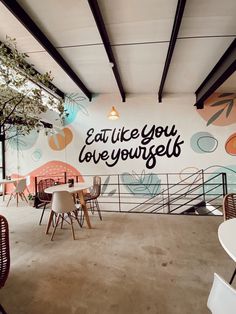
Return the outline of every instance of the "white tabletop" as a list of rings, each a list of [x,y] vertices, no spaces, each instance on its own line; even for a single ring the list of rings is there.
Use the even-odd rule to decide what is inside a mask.
[[[71,193],[75,193],[85,189],[87,189],[91,186],[87,183],[74,183],[74,185],[73,187],[69,187],[69,184],[54,185],[54,186],[49,187],[44,190],[45,193],[52,194],[53,192],[60,191],[67,191]]]
[[[220,242],[222,246],[230,257],[236,262],[236,218],[235,218],[224,221],[225,222],[221,223],[218,229],[218,237]]]
[[[23,179],[26,179],[24,178],[13,178],[9,179],[0,179],[0,184],[13,183],[19,181]]]

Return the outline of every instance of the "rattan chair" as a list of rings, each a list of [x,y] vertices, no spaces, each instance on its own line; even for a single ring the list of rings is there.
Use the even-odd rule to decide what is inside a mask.
[[[85,202],[90,204],[91,210],[93,214],[94,212],[94,210],[97,209],[100,220],[102,220],[102,217],[99,205],[98,200],[97,200],[101,193],[101,177],[97,176],[94,176],[93,179],[93,185],[89,190],[89,192],[84,195]]]
[[[38,200],[39,200],[41,204],[39,205],[43,206],[43,208],[39,222],[39,225],[41,225],[45,210],[47,205],[51,203],[52,197],[52,195],[50,194],[45,193],[44,190],[49,187],[54,185],[55,183],[55,181],[53,179],[49,178],[47,179],[43,179],[39,181],[38,186],[38,190],[37,194]]]
[[[224,220],[233,219],[231,218],[236,218],[236,193],[230,193],[225,196],[223,200],[223,206]]]
[[[225,196],[223,200],[223,208],[224,220],[233,219],[231,218],[236,218],[236,195],[235,193],[231,193],[226,195]],[[233,281],[236,274],[236,267],[234,271],[234,272],[229,282],[231,284]]]
[[[1,215],[0,216],[0,288],[4,287],[6,280],[7,280],[10,268],[10,255],[9,238],[9,234],[8,223],[5,217]],[[4,313],[6,313],[2,305],[0,303],[0,313],[6,314]]]

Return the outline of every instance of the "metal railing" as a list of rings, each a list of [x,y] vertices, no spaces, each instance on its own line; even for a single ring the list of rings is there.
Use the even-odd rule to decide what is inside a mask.
[[[108,175],[100,175],[102,178],[101,194],[99,198],[100,207],[102,211],[134,213],[171,214],[187,214],[210,215],[222,215],[222,202],[223,196],[227,194],[227,180],[226,173],[211,173],[201,170],[194,173],[154,173],[144,174],[128,173]],[[73,176],[62,172],[51,176],[58,184],[67,182],[69,178],[74,178],[75,182],[85,181],[92,182],[93,175]],[[35,177],[35,190],[37,193],[37,183],[42,179],[46,177]]]

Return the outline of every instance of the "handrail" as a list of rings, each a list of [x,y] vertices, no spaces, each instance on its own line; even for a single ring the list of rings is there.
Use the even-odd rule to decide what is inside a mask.
[[[111,204],[117,204],[112,211],[124,212],[161,213],[166,213],[173,214],[177,211],[180,213],[185,211],[191,213],[194,211],[194,206],[198,206],[202,202],[212,203],[216,200],[225,195],[227,188],[226,173],[207,173],[202,169],[192,173],[183,173],[181,178],[181,173],[152,173],[151,175],[159,176],[158,180],[147,177],[142,177],[149,174],[142,173],[139,175],[135,173],[129,175],[133,176],[133,180],[125,180],[120,174],[108,175],[100,175],[104,178],[104,188],[100,198],[100,203],[107,204],[105,211],[110,211]],[[93,177],[93,175],[83,175],[85,174],[75,175],[63,172],[52,175],[62,183],[66,182],[68,178],[72,176],[79,178]],[[46,174],[35,178],[35,185],[38,179],[48,177]],[[205,179],[206,174],[211,175],[210,178]],[[215,179],[220,177],[220,181]],[[154,187],[158,184],[158,189]],[[141,188],[135,188],[139,186]],[[182,206],[183,210],[180,210]]]

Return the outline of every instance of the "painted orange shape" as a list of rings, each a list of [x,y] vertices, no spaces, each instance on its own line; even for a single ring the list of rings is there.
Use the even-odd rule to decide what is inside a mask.
[[[71,130],[68,128],[63,128],[61,131],[55,134],[50,136],[48,140],[49,145],[51,148],[52,149],[58,151],[65,149],[66,146],[70,144],[73,138],[73,134]]]
[[[202,109],[196,109],[198,114],[208,123],[213,116],[217,115],[216,119],[212,119],[215,120],[210,124],[218,126],[225,126],[230,125],[236,123],[236,94],[234,93],[228,96],[224,96],[223,97],[221,93],[213,93],[204,103],[204,108]],[[228,103],[232,102],[232,106]],[[219,113],[219,115],[216,114]]]
[[[227,140],[225,144],[225,149],[228,154],[235,156],[236,154],[236,133],[233,133]]]
[[[34,194],[35,181],[35,177],[39,177],[38,181],[39,179],[40,181],[40,176],[43,180],[43,178],[47,178],[51,177],[57,179],[59,176],[61,179],[64,174],[65,171],[67,175],[67,178],[78,176],[78,182],[84,182],[84,179],[80,172],[75,168],[69,164],[61,161],[50,161],[39,167],[24,176],[30,176],[30,182],[28,186],[27,186],[30,192]],[[23,175],[15,174],[11,174],[12,179],[13,178],[17,177],[18,178],[24,177]],[[6,189],[8,193],[13,190],[13,186],[8,185],[10,187]]]

